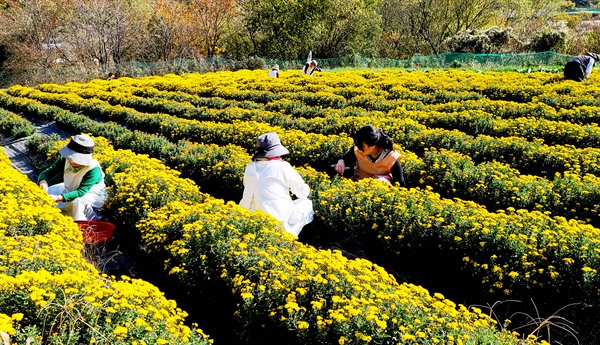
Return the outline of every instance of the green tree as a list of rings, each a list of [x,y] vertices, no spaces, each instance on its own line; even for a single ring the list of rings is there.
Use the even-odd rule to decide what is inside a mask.
[[[244,20],[244,33],[251,43],[253,49],[248,53],[252,55],[290,60],[304,57],[313,44],[312,29],[318,20],[319,13],[322,9],[322,2],[315,0],[244,0],[240,2]]]
[[[251,48],[248,54],[258,56],[287,60],[306,59],[308,52],[312,50],[315,57],[333,57],[351,53],[372,54],[374,45],[373,41],[380,31],[380,18],[377,12],[378,0],[241,0],[240,4],[243,15],[243,25],[244,29],[241,33]],[[242,39],[238,36],[238,45]]]
[[[365,56],[371,56],[376,55],[376,51],[374,42],[381,32],[381,18],[378,12],[379,0],[368,1],[362,0],[324,0],[325,12],[321,13],[319,19],[312,29],[315,38],[313,50],[319,54],[319,57],[329,58],[353,54],[359,54]]]

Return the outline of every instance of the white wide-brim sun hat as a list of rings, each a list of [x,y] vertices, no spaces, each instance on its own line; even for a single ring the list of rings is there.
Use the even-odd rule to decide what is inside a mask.
[[[94,148],[94,142],[92,138],[86,135],[75,135],[68,144],[59,150],[60,154],[67,159],[68,159],[77,164],[87,166],[91,165],[93,160],[92,155]]]

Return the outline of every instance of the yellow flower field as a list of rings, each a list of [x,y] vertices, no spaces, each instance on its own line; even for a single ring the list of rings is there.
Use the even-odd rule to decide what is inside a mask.
[[[47,121],[51,119],[75,132],[85,132],[108,139],[115,147],[160,159],[154,160],[128,153],[117,159],[109,148],[99,153],[111,189],[109,213],[115,223],[136,228],[153,256],[168,257],[163,267],[188,290],[217,278],[226,282],[239,302],[238,317],[242,325],[261,315],[273,327],[287,327],[302,343],[471,343],[499,337],[506,343],[544,341],[542,332],[509,335],[496,322],[423,286],[400,284],[382,268],[366,260],[347,260],[338,252],[322,251],[284,236],[276,223],[243,212],[227,200],[237,202],[241,195],[243,170],[252,153],[255,136],[275,130],[290,151],[289,159],[310,184],[320,231],[374,244],[387,256],[422,257],[426,249],[436,247],[440,252],[432,258],[458,274],[470,276],[481,293],[491,299],[544,296],[543,307],[553,311],[572,303],[600,304],[600,230],[600,180],[600,134],[596,117],[600,108],[594,77],[582,84],[564,80],[555,73],[448,71],[411,72],[395,70],[363,71],[326,72],[310,79],[294,71],[283,72],[280,79],[269,79],[263,71],[246,71],[97,80],[84,84],[46,84],[33,88],[15,86],[0,94],[0,109]],[[374,181],[355,182],[332,177],[327,169],[351,146],[353,132],[368,123],[389,131],[403,157],[407,187],[386,187]],[[7,231],[43,236],[59,223],[34,212],[15,219],[6,213]],[[73,257],[36,252],[45,263],[36,263],[35,270],[56,268]],[[29,244],[7,243],[12,260],[27,260]],[[123,339],[129,334],[126,327],[113,329],[114,337]],[[14,315],[6,313],[4,323],[14,325]],[[19,275],[19,271],[7,265],[10,275]]]

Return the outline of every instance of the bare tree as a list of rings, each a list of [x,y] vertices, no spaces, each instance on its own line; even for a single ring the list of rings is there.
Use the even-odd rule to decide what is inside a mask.
[[[534,24],[538,26],[542,26],[554,18],[563,11],[573,6],[572,2],[565,0],[499,0],[499,5],[490,17],[494,19],[496,25],[513,27],[528,26]]]
[[[518,41],[527,41],[527,36],[535,35],[565,9],[573,5],[567,0],[382,0],[380,10],[383,22],[382,27],[383,33],[378,40],[378,44],[381,54],[397,58],[408,58],[417,54],[427,55],[440,53],[445,50],[443,43],[446,39],[464,31],[489,28],[495,26],[503,30],[509,28],[516,36]]]
[[[10,68],[18,69],[39,68],[49,68],[68,59],[67,47],[62,40],[65,30],[64,19],[69,13],[68,1],[32,0],[11,1],[11,5],[1,13],[0,20],[0,25],[2,29],[0,33],[0,40],[7,48],[10,53],[10,59],[5,64]]]
[[[190,13],[190,5],[171,0],[157,0],[153,7],[153,12],[148,24],[147,32],[148,36],[142,54],[150,60],[161,60],[165,61],[177,58],[184,58],[195,57],[197,49],[195,45],[196,38],[193,29]]]
[[[485,27],[491,22],[490,14],[499,9],[501,0],[454,0],[452,8],[452,20],[449,29],[449,34],[452,35],[456,34],[461,31]]]
[[[413,3],[412,11],[409,12],[407,18],[409,23],[415,30],[416,37],[424,41],[429,48],[431,53],[436,54],[440,53],[444,39],[448,36],[450,25],[451,2],[447,0],[418,0]]]
[[[204,51],[207,56],[213,56],[219,53],[219,48],[224,36],[228,31],[236,17],[240,15],[240,11],[236,0],[190,0],[191,5],[192,15],[197,26],[197,34]]]
[[[441,50],[444,39],[450,34],[452,6],[450,0],[383,0],[380,12],[383,18],[383,25],[384,39],[380,42],[384,47],[388,44],[387,40],[391,39],[395,40],[392,44],[398,47],[399,51],[389,53],[394,57],[404,58],[416,54],[438,54]]]
[[[75,0],[76,10],[69,22],[71,30],[69,40],[80,58],[84,60],[90,60],[95,59],[103,66],[113,63],[120,63],[137,56],[140,41],[144,35],[146,24],[145,13],[137,7],[133,6],[128,2],[116,0]]]

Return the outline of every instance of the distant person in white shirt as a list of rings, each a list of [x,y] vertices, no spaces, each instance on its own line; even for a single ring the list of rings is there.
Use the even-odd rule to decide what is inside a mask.
[[[290,152],[281,144],[278,134],[271,132],[259,136],[257,142],[257,148],[252,160],[246,168],[243,181],[244,186],[243,197],[240,202],[240,206],[254,212],[260,210],[271,215],[280,221],[286,231],[296,236],[301,232],[302,228],[313,220],[314,213],[312,202],[308,197],[310,189],[295,169],[287,162],[280,158]],[[290,193],[294,193],[296,200],[292,199]]]
[[[269,77],[279,78],[280,77],[279,72],[279,68],[278,64],[275,64],[269,72],[269,74],[268,72]]]
[[[600,56],[594,53],[586,52],[585,54],[573,57],[565,66],[563,71],[565,79],[568,79],[580,82],[588,78],[596,62],[600,60]]]
[[[313,60],[309,62],[306,62],[302,69],[302,73],[307,75],[311,75],[316,71],[321,72],[321,69],[317,67],[318,63],[316,60]]]

